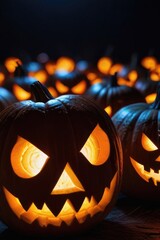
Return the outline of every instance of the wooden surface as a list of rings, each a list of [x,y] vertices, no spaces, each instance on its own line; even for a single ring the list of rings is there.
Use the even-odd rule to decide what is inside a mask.
[[[160,240],[160,205],[156,204],[133,200],[121,194],[120,195],[114,208],[109,214],[104,221],[103,221],[92,230],[80,236],[71,237],[67,238],[62,238],[60,239],[81,240]],[[0,240],[6,240],[15,238],[17,240],[28,240],[30,239],[35,240],[58,239],[54,237],[48,238],[41,238],[37,237],[32,238],[19,236],[8,229],[7,226],[0,222]]]

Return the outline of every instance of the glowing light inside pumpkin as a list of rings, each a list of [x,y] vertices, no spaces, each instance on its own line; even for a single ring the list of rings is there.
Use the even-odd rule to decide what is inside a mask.
[[[101,78],[97,76],[97,74],[93,72],[89,72],[88,74],[87,72],[87,77],[91,84],[97,83],[102,81],[102,79]]]
[[[34,203],[31,203],[31,204],[27,211],[24,209],[20,202],[18,198],[13,195],[4,187],[3,188],[6,198],[10,207],[17,217],[30,225],[33,221],[37,220],[40,226],[42,227],[46,227],[50,224],[54,226],[60,227],[63,221],[64,222],[70,226],[75,219],[80,223],[80,224],[85,222],[87,218],[87,216],[93,217],[96,213],[104,211],[106,207],[110,202],[113,196],[118,179],[118,174],[116,173],[113,178],[112,180],[109,188],[107,187],[105,188],[100,201],[97,203],[94,197],[95,196],[91,196],[90,200],[86,197],[85,197],[79,210],[79,211],[76,212],[72,203],[69,199],[65,200],[62,208],[57,216],[55,216],[46,204],[47,203],[44,203],[42,209],[38,209]]]
[[[75,67],[75,63],[73,59],[68,57],[63,56],[59,58],[58,59],[56,63],[56,70],[59,71],[64,71],[64,70],[68,72],[69,72],[73,71]]]
[[[75,94],[83,94],[85,91],[87,87],[86,82],[87,81],[83,80],[82,81],[78,83],[78,84],[73,87],[72,88],[72,92]]]
[[[53,87],[48,87],[49,92],[50,92],[53,97],[58,97],[58,93],[56,91]]]
[[[142,143],[143,148],[147,151],[153,151],[158,149],[156,145],[145,135],[147,134],[142,133],[141,143]]]
[[[63,84],[59,81],[56,81],[55,85],[57,90],[62,94],[67,92],[69,89],[68,87]]]
[[[149,179],[152,179],[155,186],[157,186],[157,182],[160,182],[160,170],[158,173],[156,172],[151,168],[150,167],[150,171],[146,171],[144,168],[144,166],[136,161],[131,157],[130,158],[131,162],[133,167],[134,167],[135,170],[138,174],[144,181],[149,182]]]
[[[155,57],[149,56],[151,57],[146,57],[141,60],[141,65],[145,68],[151,70],[155,69],[156,65],[157,65],[157,61]]]
[[[157,182],[160,182],[160,170],[155,172],[154,169],[150,168],[150,171],[146,171],[144,168],[144,165],[143,165],[139,163],[131,157],[130,156],[130,160],[135,170],[141,178],[147,182],[149,182],[149,179],[152,179],[155,186],[157,186]],[[148,138],[146,134],[142,133],[141,141],[143,148],[147,151],[154,151],[158,149],[156,145]],[[154,160],[156,161],[160,161],[160,156],[159,156]]]
[[[138,74],[136,70],[133,70],[129,72],[128,75],[128,79],[132,82],[134,83],[137,79],[138,78]]]
[[[111,106],[107,106],[104,110],[106,111],[109,116],[113,115],[112,114],[112,110]]]
[[[28,178],[32,177],[36,175],[40,172],[47,161],[49,157],[35,146],[23,138],[19,136],[16,143],[13,148],[11,154],[11,164],[14,171],[18,176],[24,178]]]
[[[151,72],[150,75],[151,80],[154,81],[159,81],[160,79],[160,77],[158,73],[156,72]]]
[[[54,73],[56,69],[56,64],[53,62],[47,62],[45,66],[45,68],[48,74],[50,75],[54,74]]]
[[[115,64],[110,68],[110,73],[111,75],[115,75],[116,72],[120,72],[122,70],[123,66],[122,64],[117,64],[119,63]]]
[[[13,92],[16,97],[19,101],[26,100],[31,98],[31,93],[30,93],[26,91],[22,88],[16,84],[14,84],[13,87]]]
[[[13,73],[18,65],[19,63],[21,66],[22,63],[20,59],[14,57],[10,57],[6,59],[4,63],[5,67],[7,68],[8,72]]]
[[[105,132],[101,129],[101,128],[97,123],[97,125],[90,135],[80,152],[81,152],[92,165],[100,165],[107,161],[110,154],[110,144],[109,139]]]
[[[5,76],[1,71],[0,73],[0,86],[4,81],[5,80]]]
[[[147,95],[145,98],[145,99],[147,103],[151,103],[154,102],[157,95],[156,93],[154,93]]]
[[[40,70],[36,72],[30,72],[28,75],[35,78],[43,84],[45,84],[47,80],[47,74],[44,70]]]
[[[74,173],[69,164],[70,163],[67,163],[64,170],[61,175],[56,185],[52,191],[51,194],[66,194],[81,191],[85,191],[82,185]]]
[[[110,69],[112,65],[112,60],[108,57],[103,57],[99,59],[97,63],[97,67],[100,72],[104,74],[108,74]]]

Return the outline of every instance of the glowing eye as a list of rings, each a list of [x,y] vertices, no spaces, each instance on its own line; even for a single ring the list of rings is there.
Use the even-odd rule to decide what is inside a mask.
[[[64,85],[59,81],[58,81],[54,84],[56,85],[56,89],[61,93],[64,93],[68,91],[70,89],[68,87]]]
[[[85,92],[86,88],[86,82],[85,81],[81,81],[81,82],[77,84],[77,85],[72,88],[72,92],[76,94],[80,94]]]
[[[26,100],[30,98],[31,98],[31,93],[28,92],[23,89],[19,86],[17,85],[13,85],[13,92],[16,97],[19,101]]]
[[[153,93],[145,97],[146,102],[148,103],[152,103],[155,99],[157,94],[155,93]]]
[[[105,132],[101,129],[99,125],[97,125],[90,135],[80,152],[81,152],[92,165],[100,165],[104,163],[108,158],[110,154],[110,144],[109,139]]]
[[[147,151],[153,151],[158,149],[156,145],[143,133],[142,132],[142,136],[141,140],[143,148]]]
[[[47,161],[48,160],[48,156],[32,144],[23,138],[19,136],[16,143],[13,148],[11,154],[11,164],[15,173],[20,177],[25,178],[30,178],[35,176],[40,172]]]
[[[111,106],[107,106],[104,110],[106,111],[109,116],[113,115],[112,114],[112,110]]]

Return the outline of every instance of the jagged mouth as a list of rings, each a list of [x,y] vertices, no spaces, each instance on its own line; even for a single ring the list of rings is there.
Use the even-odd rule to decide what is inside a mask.
[[[46,203],[44,203],[42,208],[38,209],[34,203],[31,204],[27,211],[24,209],[20,202],[18,198],[13,195],[4,187],[3,187],[6,198],[9,205],[12,210],[16,215],[18,218],[29,224],[30,224],[36,220],[37,220],[40,226],[42,227],[46,227],[49,225],[51,225],[59,227],[61,226],[62,222],[64,222],[69,226],[74,221],[72,220],[77,220],[80,224],[84,222],[89,215],[91,218],[96,214],[104,211],[106,207],[110,202],[114,193],[117,182],[117,173],[116,173],[113,178],[108,189],[107,186],[104,190],[101,200],[97,203],[93,195],[90,199],[90,201],[86,196],[84,199],[80,208],[78,212],[75,211],[74,207],[69,199],[66,200],[61,210],[57,216],[54,215],[50,210]]]
[[[156,187],[158,184],[159,181],[160,183],[160,169],[158,173],[156,172],[151,168],[150,167],[150,171],[146,171],[144,168],[144,165],[141,164],[136,161],[131,157],[130,156],[130,160],[132,164],[132,166],[133,166],[135,170],[141,178],[147,182],[149,182],[149,179],[152,179],[153,182]]]

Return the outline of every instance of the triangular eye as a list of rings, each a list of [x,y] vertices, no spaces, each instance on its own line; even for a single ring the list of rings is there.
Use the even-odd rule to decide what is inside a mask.
[[[147,151],[153,151],[158,149],[156,145],[143,133],[142,132],[142,136],[141,140],[143,148]]]
[[[112,110],[111,106],[107,106],[104,110],[106,111],[109,116],[113,115],[112,114]]]
[[[35,146],[31,143],[25,139],[19,136],[16,143],[13,148],[11,154],[11,164],[14,171],[19,177],[26,178],[30,178],[36,176],[42,169],[46,163],[48,159],[48,156]]]
[[[97,125],[90,135],[80,152],[81,152],[92,165],[100,165],[107,161],[110,154],[110,144],[109,139],[107,135],[101,128],[98,124]]]
[[[19,86],[15,84],[14,86],[13,84],[13,92],[16,97],[19,101],[26,100],[30,98],[31,98],[31,93],[30,93],[26,91],[22,88]]]
[[[60,81],[56,81],[55,86],[56,84],[56,89],[61,93],[63,94],[64,93],[68,91],[69,89],[67,86],[63,85]]]
[[[84,93],[85,89],[86,91],[86,83],[83,79],[83,81],[79,82],[77,85],[72,88],[72,92],[76,94],[79,94]]]

